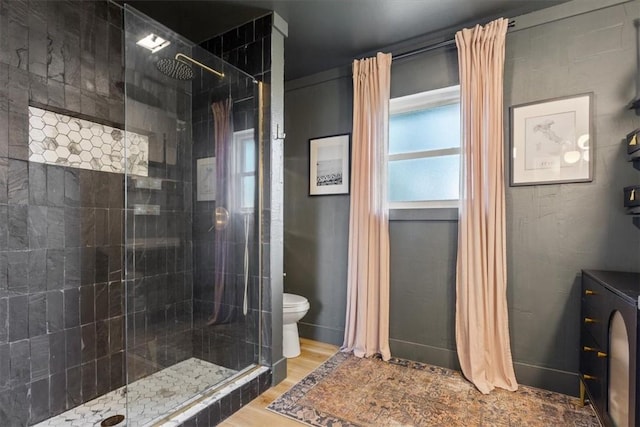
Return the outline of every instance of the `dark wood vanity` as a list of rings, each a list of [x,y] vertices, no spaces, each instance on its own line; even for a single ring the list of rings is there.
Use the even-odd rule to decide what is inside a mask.
[[[638,317],[638,299],[640,295],[640,274],[623,272],[592,270],[582,270],[580,360],[580,393],[583,403],[586,397],[592,404],[604,426],[636,426],[640,421],[640,408],[638,398],[640,394],[640,379],[637,367]]]

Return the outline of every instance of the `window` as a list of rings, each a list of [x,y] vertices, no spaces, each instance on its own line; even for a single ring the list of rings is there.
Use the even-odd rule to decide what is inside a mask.
[[[243,211],[253,211],[255,202],[256,174],[256,145],[254,139],[254,129],[248,129],[246,130],[234,132],[234,144],[236,148],[236,173],[239,190],[239,209]]]
[[[388,172],[388,200],[390,209],[456,207],[459,196],[460,136],[460,90],[459,86],[445,88],[392,99],[390,103]]]

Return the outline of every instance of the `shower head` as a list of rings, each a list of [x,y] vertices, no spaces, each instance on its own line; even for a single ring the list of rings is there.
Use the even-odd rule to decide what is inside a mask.
[[[161,59],[156,62],[156,68],[162,73],[172,78],[180,80],[189,80],[194,77],[193,68],[187,63],[190,62],[215,75],[221,78],[225,75],[181,53],[176,54],[174,59],[164,58]]]
[[[192,67],[181,60],[177,59],[162,58],[156,62],[156,68],[162,73],[169,77],[179,80],[184,80],[182,81],[190,80],[194,77],[194,73]]]

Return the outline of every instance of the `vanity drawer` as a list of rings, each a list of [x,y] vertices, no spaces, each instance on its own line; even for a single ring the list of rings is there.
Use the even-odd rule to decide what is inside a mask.
[[[605,388],[607,383],[607,377],[608,355],[606,349],[599,346],[591,336],[587,334],[582,336],[580,351],[580,376],[587,390],[592,403],[599,411],[605,410],[607,391]]]
[[[581,323],[581,334],[588,334],[595,339],[596,347],[604,347],[607,343],[607,337],[609,317],[610,316],[609,303],[612,297],[611,292],[599,284],[590,280],[584,280],[582,290],[582,305],[580,321]]]

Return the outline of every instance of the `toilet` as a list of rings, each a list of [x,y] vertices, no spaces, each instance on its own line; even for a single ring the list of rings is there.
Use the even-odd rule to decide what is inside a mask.
[[[310,306],[308,300],[301,296],[287,293],[283,293],[283,355],[287,358],[292,358],[300,355],[300,348],[297,322],[305,316],[308,311]]]

